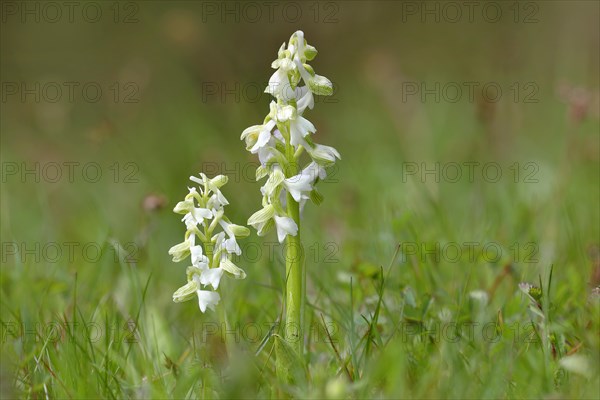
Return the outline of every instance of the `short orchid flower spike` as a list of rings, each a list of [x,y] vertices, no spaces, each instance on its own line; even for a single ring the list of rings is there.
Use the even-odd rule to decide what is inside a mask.
[[[318,181],[325,179],[326,175],[325,169],[341,158],[339,153],[335,148],[315,143],[312,138],[318,129],[304,116],[305,110],[314,108],[314,95],[332,95],[333,86],[330,80],[315,73],[313,69],[307,62],[315,58],[317,50],[306,42],[303,31],[297,31],[291,37],[288,43],[283,43],[278,52],[278,58],[271,64],[275,70],[265,91],[276,99],[271,102],[269,112],[263,124],[251,126],[242,132],[241,139],[246,141],[246,150],[258,155],[261,164],[256,173],[257,180],[269,177],[261,190],[263,197],[263,208],[250,217],[248,224],[254,226],[261,236],[276,226],[279,243],[283,242],[288,235],[295,236],[298,230],[297,224],[285,209],[282,201],[288,193],[302,208],[308,198],[319,204],[323,197],[315,187]],[[310,158],[308,165],[303,169],[298,168],[304,149]]]
[[[173,295],[173,302],[179,302],[188,301],[197,295],[200,310],[204,313],[208,309],[214,311],[222,296],[217,292],[222,276],[226,274],[238,279],[242,279],[246,276],[245,272],[231,261],[232,254],[241,255],[241,249],[236,240],[248,236],[250,232],[248,228],[234,224],[224,215],[224,207],[229,203],[219,189],[227,183],[227,176],[219,175],[211,179],[201,172],[199,177],[191,176],[190,180],[199,185],[198,191],[195,187],[188,188],[189,192],[183,201],[179,202],[174,208],[174,213],[183,214],[182,220],[186,226],[186,231],[183,242],[172,247],[169,252],[175,262],[180,262],[190,256],[192,265],[187,268],[187,284],[178,289]],[[219,233],[216,228],[222,228]]]

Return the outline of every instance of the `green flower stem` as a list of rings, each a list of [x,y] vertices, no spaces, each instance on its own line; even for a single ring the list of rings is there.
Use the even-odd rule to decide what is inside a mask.
[[[303,355],[304,335],[304,307],[306,295],[305,294],[305,279],[304,256],[301,242],[300,233],[299,205],[288,192],[287,197],[287,209],[289,217],[295,221],[298,226],[298,232],[296,236],[288,235],[286,242],[287,246],[286,259],[286,313],[285,328],[286,338],[299,355]]]
[[[285,291],[286,305],[285,336],[287,340],[299,355],[303,355],[304,339],[304,308],[306,296],[305,289],[305,278],[304,255],[300,235],[301,229],[299,205],[288,191],[287,196],[287,215],[294,220],[298,227],[298,233],[294,236],[288,235],[286,239],[286,284]],[[292,177],[298,173],[298,166],[293,147],[288,142],[286,148],[286,155],[288,159],[289,172]]]
[[[218,312],[221,323],[221,329],[225,328],[225,332],[221,331],[222,338],[225,349],[226,357],[231,360],[232,357],[232,352],[235,345],[232,341],[228,334],[231,330],[230,326],[228,322],[227,316],[224,304],[220,304],[218,308]]]

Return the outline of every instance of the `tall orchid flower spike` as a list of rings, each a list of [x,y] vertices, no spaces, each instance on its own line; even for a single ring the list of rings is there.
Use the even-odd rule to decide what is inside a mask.
[[[227,183],[227,177],[222,175],[210,179],[204,174],[200,172],[200,177],[189,177],[192,182],[199,184],[199,191],[194,187],[188,188],[189,192],[185,199],[177,204],[172,211],[184,215],[182,219],[186,226],[186,232],[183,242],[172,247],[169,252],[175,262],[180,262],[190,256],[192,265],[187,268],[187,284],[178,289],[173,295],[173,302],[181,302],[190,300],[196,295],[198,299],[199,307],[203,314],[208,308],[214,311],[221,298],[218,292],[220,281],[225,272],[237,279],[242,279],[246,276],[245,272],[231,261],[232,254],[241,255],[241,250],[236,239],[248,236],[250,232],[248,228],[234,224],[224,215],[224,207],[229,203],[219,189]],[[217,227],[221,227],[221,232],[216,232]]]
[[[307,63],[316,57],[317,50],[306,42],[303,31],[296,31],[288,42],[281,46],[277,54],[277,58],[271,65],[275,70],[265,91],[276,99],[270,103],[269,111],[262,124],[249,127],[242,132],[241,139],[246,141],[246,150],[258,155],[261,164],[256,171],[256,180],[267,178],[261,189],[263,207],[249,218],[248,223],[256,229],[259,236],[263,236],[276,227],[278,242],[287,241],[285,298],[286,302],[286,325],[298,327],[298,339],[292,341],[296,351],[301,354],[303,343],[303,309],[305,301],[305,277],[303,253],[300,238],[300,212],[308,199],[317,205],[324,199],[314,186],[326,177],[325,167],[329,167],[342,157],[335,148],[315,143],[312,138],[318,129],[304,116],[305,111],[314,108],[314,95],[332,95],[333,86],[330,80],[315,73],[313,68]],[[306,153],[308,158],[303,167],[301,157]]]

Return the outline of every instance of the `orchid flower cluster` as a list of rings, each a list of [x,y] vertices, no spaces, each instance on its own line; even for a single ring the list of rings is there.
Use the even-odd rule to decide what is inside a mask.
[[[287,235],[296,236],[298,229],[296,221],[285,212],[286,193],[290,194],[294,201],[299,202],[301,211],[309,198],[317,205],[324,199],[315,188],[316,183],[326,177],[325,168],[334,164],[341,156],[335,148],[315,143],[310,136],[316,132],[314,125],[303,116],[305,110],[314,108],[314,95],[332,95],[333,87],[330,80],[315,73],[313,69],[307,62],[315,58],[317,50],[305,41],[303,31],[297,31],[291,37],[288,44],[283,43],[278,52],[278,57],[271,65],[276,70],[269,80],[269,84],[265,91],[277,99],[270,103],[270,111],[261,125],[255,125],[245,129],[240,138],[245,141],[247,150],[258,155],[261,164],[256,170],[256,180],[269,176],[261,191],[263,197],[262,204],[263,208],[252,215],[247,222],[257,230],[259,236],[263,236],[276,226],[279,243],[284,241]],[[300,170],[297,164],[304,150],[312,158],[310,163]]]
[[[191,256],[191,265],[187,269],[187,277],[188,283],[177,290],[173,295],[173,301],[180,302],[190,300],[197,294],[200,309],[203,313],[208,308],[214,311],[221,298],[217,291],[222,277],[225,271],[236,279],[242,279],[246,277],[245,272],[234,264],[231,259],[233,254],[241,255],[241,249],[236,239],[248,236],[250,232],[248,228],[233,224],[224,214],[224,207],[229,203],[219,189],[228,182],[228,178],[222,174],[210,179],[204,174],[200,172],[200,178],[191,175],[190,180],[200,185],[198,190],[194,187],[188,188],[189,192],[184,199],[176,205],[173,212],[184,215],[182,220],[187,228],[183,242],[172,247],[168,253],[173,256],[173,262],[179,262]],[[215,231],[220,227],[220,232]]]

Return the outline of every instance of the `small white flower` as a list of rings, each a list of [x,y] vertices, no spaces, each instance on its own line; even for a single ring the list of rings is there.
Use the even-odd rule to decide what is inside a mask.
[[[182,218],[183,223],[184,221],[187,229],[192,229],[198,225],[203,223],[204,219],[208,219],[212,218],[213,214],[210,209],[194,207]]]
[[[294,61],[301,76],[304,81],[310,90],[310,87],[309,82],[312,78],[311,74],[309,73],[299,58],[295,58]]]
[[[268,143],[264,146],[258,149],[257,154],[261,165],[265,166],[268,161],[273,157],[273,153],[277,142],[277,134],[281,135],[278,130],[275,130],[273,134]]]
[[[310,176],[310,174],[301,173],[291,177],[284,180],[284,185],[296,202],[300,202],[302,198],[307,198],[309,193],[313,190],[312,184],[314,180],[314,176]]]
[[[270,111],[269,115],[271,119],[281,123],[286,122],[290,120],[295,118],[296,114],[296,110],[293,106],[289,105],[281,105],[275,102],[276,101],[271,101],[270,106]]]
[[[276,189],[281,185],[285,178],[285,176],[283,172],[279,166],[274,166],[265,184],[261,189],[261,194],[268,196],[272,196]]]
[[[251,153],[256,154],[262,148],[266,146],[269,142],[271,138],[271,132],[276,125],[276,121],[270,120],[266,124],[262,125],[255,125],[248,128],[243,131],[241,135],[241,139],[246,141],[247,144]]]
[[[309,88],[311,92],[317,95],[322,95],[329,96],[333,94],[333,85],[331,81],[327,78],[323,76],[316,74],[312,75],[297,57],[294,61],[300,74],[302,78]]]
[[[310,89],[314,94],[321,95],[329,96],[333,94],[333,85],[331,81],[327,78],[323,76],[314,74],[316,75],[309,79],[307,83]]]
[[[307,150],[313,159],[313,160],[322,165],[326,166],[335,163],[335,159],[341,159],[339,152],[334,148],[330,146],[315,144],[315,148],[308,147]]]
[[[275,215],[274,218],[279,242],[282,243],[287,235],[296,236],[298,231],[298,227],[295,221],[291,218],[287,217],[283,217]]]
[[[311,177],[312,181],[315,181],[318,177],[318,179],[323,180],[327,177],[327,173],[325,169],[325,168],[313,161],[308,166],[303,169],[302,174],[306,175]]]
[[[298,116],[294,119],[290,120],[290,143],[294,146],[302,145],[307,148],[305,140],[304,139],[308,134],[317,132],[315,126],[308,120],[301,116]]]
[[[226,252],[231,254],[234,253],[237,255],[241,255],[241,249],[237,243],[236,238],[234,234],[229,227],[229,223],[223,220],[220,220],[219,223],[222,227],[228,237],[226,240],[224,240],[222,245]]]
[[[215,189],[212,194],[207,203],[207,207],[212,210],[213,214],[216,214],[216,211],[229,204],[229,203],[222,193],[219,189]]]
[[[305,45],[304,32],[300,30],[299,30],[292,34],[291,42],[295,37],[296,50],[294,59],[300,56],[304,57],[304,51]]]
[[[189,179],[194,182],[201,186],[201,192],[204,190],[202,189],[205,183],[205,180],[207,184],[207,178],[205,174],[201,173],[200,174],[200,178],[199,178],[195,176],[190,176]]]
[[[203,256],[203,251],[202,246],[198,245],[195,245],[190,247],[190,249],[192,265],[201,269],[206,268],[208,268],[208,262],[209,262],[208,258],[204,255]]]
[[[225,240],[223,244],[224,248],[227,253],[232,254],[241,255],[241,249],[238,244],[235,238],[235,237],[232,236]]]
[[[221,267],[217,268],[209,268],[202,270],[199,279],[201,284],[205,286],[211,285],[215,290],[218,289],[219,283],[224,271]]]
[[[197,294],[199,303],[199,307],[201,312],[205,312],[207,308],[212,309],[210,310],[215,311],[215,306],[219,303],[220,299],[220,294],[214,291],[197,290]]]
[[[173,212],[180,214],[186,214],[190,212],[195,206],[193,198],[189,197],[191,198],[187,198],[183,201],[178,202],[175,207],[174,206]],[[190,192],[190,194],[196,192],[196,188],[189,188]]]
[[[272,63],[272,67],[277,69],[270,78],[267,88],[265,89],[265,93],[269,93],[275,97],[286,99],[286,101],[293,97],[293,92],[289,79],[289,73],[295,69],[296,69],[296,65],[291,59],[284,56],[285,57],[280,58]]]
[[[246,140],[246,149],[248,150],[252,149],[257,142],[261,132],[263,129],[264,125],[254,125],[245,129],[240,136],[240,140]]]
[[[281,97],[285,85],[290,85],[287,71],[282,68],[278,68],[272,75],[269,79],[268,85],[264,92],[272,95],[276,97]]]

